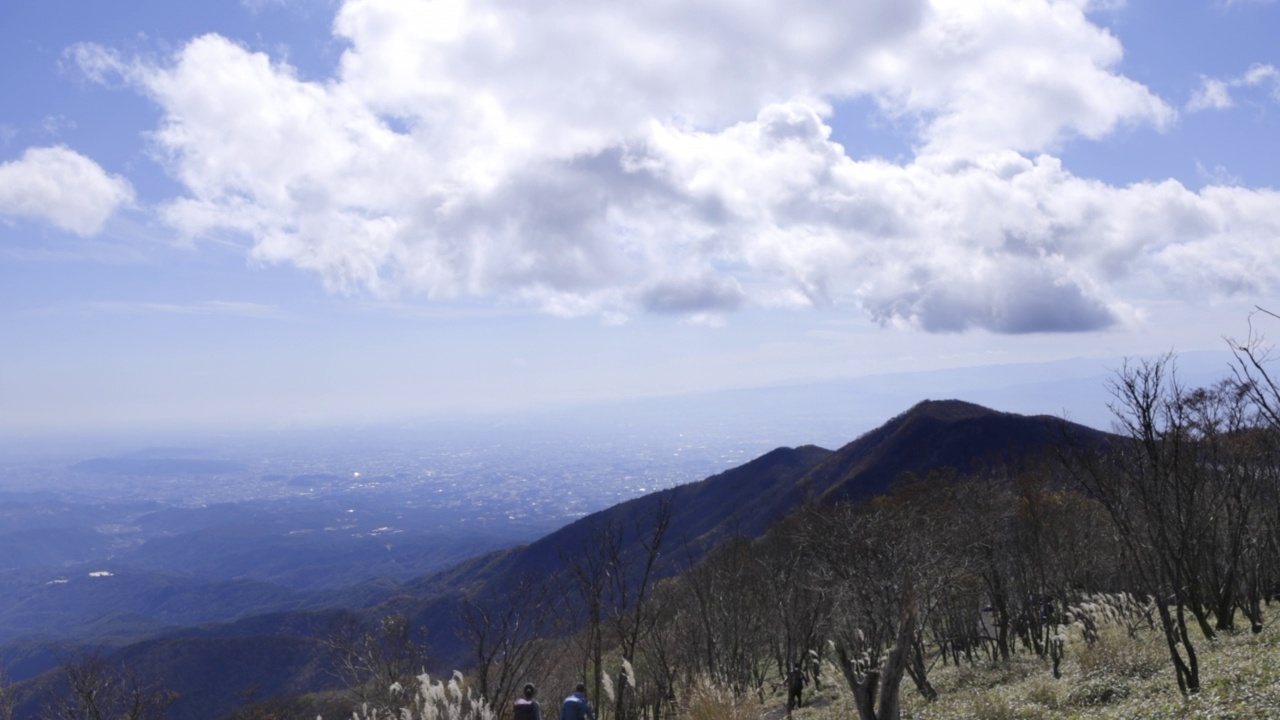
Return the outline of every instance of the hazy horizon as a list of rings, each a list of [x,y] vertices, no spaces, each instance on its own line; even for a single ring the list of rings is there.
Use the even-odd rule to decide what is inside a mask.
[[[333,445],[404,447],[426,436],[459,438],[462,443],[495,442],[525,435],[563,442],[576,436],[597,438],[627,433],[645,440],[686,436],[700,442],[712,439],[722,447],[752,447],[762,452],[774,447],[814,444],[834,450],[924,400],[958,399],[1017,414],[1056,416],[1106,431],[1111,423],[1106,382],[1127,358],[1075,359],[1041,362],[887,374],[809,382],[562,404],[503,411],[408,416],[392,420],[351,424],[334,423],[297,426],[235,425],[98,428],[76,432],[0,432],[0,454],[31,455],[64,452],[74,454],[135,454],[157,448],[178,448],[171,457],[198,457],[220,446],[288,447],[300,449]],[[1176,356],[1179,378],[1190,387],[1204,386],[1230,374],[1230,352],[1181,353]]]

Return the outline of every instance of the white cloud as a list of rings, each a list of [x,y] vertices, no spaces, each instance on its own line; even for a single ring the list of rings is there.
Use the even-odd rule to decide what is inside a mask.
[[[917,33],[890,52],[881,53],[870,65],[871,90],[891,111],[916,114],[927,120],[921,134],[928,147],[946,152],[968,152],[1001,149],[1035,152],[1049,148],[1074,135],[1097,140],[1124,124],[1146,123],[1162,128],[1173,121],[1177,113],[1143,86],[1112,71],[1124,56],[1119,40],[1087,18],[1090,3],[1065,1],[935,0],[931,20]]]
[[[1197,194],[1173,182],[1115,187],[1073,176],[1050,153],[1067,139],[1102,137],[1124,126],[1165,127],[1177,113],[1142,85],[1116,72],[1123,48],[1086,14],[1102,6],[1080,0],[880,0],[846,3],[725,0],[604,4],[567,0],[537,6],[505,0],[348,0],[335,20],[335,32],[350,44],[334,78],[304,82],[288,66],[213,34],[194,39],[167,64],[123,63],[109,51],[87,45],[78,52],[91,76],[117,72],[145,90],[164,110],[153,140],[188,193],[163,209],[167,221],[191,236],[236,232],[250,238],[255,258],[315,270],[332,289],[391,298],[406,291],[434,297],[498,297],[566,315],[596,315],[616,323],[637,312],[675,313],[702,323],[750,306],[857,308],[884,322],[952,332],[979,326],[1003,333],[1095,329],[1138,317],[1142,299],[1176,291],[1189,299],[1273,286],[1279,195],[1240,188],[1209,188]],[[914,157],[898,164],[828,141],[838,100],[866,97],[916,131]]]
[[[68,48],[63,54],[64,60],[78,68],[88,79],[101,84],[108,84],[119,78],[126,77],[135,69],[114,50],[90,43],[79,43]]]
[[[46,222],[82,236],[95,235],[112,213],[121,206],[133,202],[133,188],[123,177],[110,175],[93,161],[64,146],[28,148],[19,159],[0,165],[0,216],[23,217]]]
[[[45,135],[56,138],[62,135],[65,130],[74,130],[77,126],[76,122],[61,114],[46,116],[41,123],[41,129]]]
[[[1226,109],[1232,107],[1234,103],[1230,95],[1229,84],[1223,80],[1207,77],[1202,77],[1200,87],[1193,94],[1186,106],[1187,112],[1196,112],[1208,109]]]
[[[1207,167],[1197,160],[1196,165],[1197,173],[1206,184],[1231,186],[1242,185],[1244,181],[1239,176],[1232,174],[1224,165],[1216,165],[1212,167]]]
[[[729,216],[744,222],[735,253],[752,271],[769,270],[801,287],[813,302],[858,305],[881,320],[939,330],[959,330],[976,326],[1003,332],[1099,328],[1135,315],[1126,297],[1178,292],[1188,299],[1238,291],[1276,289],[1270,269],[1279,258],[1280,192],[1211,187],[1197,194],[1172,181],[1118,188],[1073,176],[1049,155],[1030,160],[1008,150],[975,158],[924,156],[904,166],[883,162],[855,161],[841,155],[818,134],[777,145],[769,130],[781,113],[765,112],[759,120],[709,139],[672,132],[657,147],[654,155],[665,159],[664,169],[688,195],[717,200]],[[738,178],[752,178],[761,183],[742,194]]]
[[[1280,69],[1268,64],[1258,64],[1251,67],[1245,74],[1242,79],[1243,84],[1248,87],[1269,86],[1270,90],[1270,97],[1273,102],[1280,102]]]
[[[1208,77],[1201,77],[1201,87],[1195,91],[1185,107],[1189,113],[1208,109],[1221,110],[1233,107],[1235,103],[1231,95],[1233,89],[1269,86],[1271,98],[1276,101],[1280,101],[1280,69],[1268,64],[1255,64],[1240,76],[1226,80]]]

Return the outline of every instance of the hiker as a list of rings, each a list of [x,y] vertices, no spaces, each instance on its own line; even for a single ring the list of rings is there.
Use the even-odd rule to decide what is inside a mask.
[[[788,693],[788,702],[787,706],[789,711],[794,707],[802,707],[802,692],[807,683],[807,679],[799,663],[795,663],[791,671],[786,678],[786,682]]]
[[[597,720],[594,711],[586,696],[586,687],[584,683],[577,683],[574,693],[565,698],[560,713],[560,720]]]
[[[523,688],[523,697],[519,698],[515,701],[514,712],[514,720],[542,720],[540,705],[534,698],[536,691],[535,686],[531,683],[526,683]]]

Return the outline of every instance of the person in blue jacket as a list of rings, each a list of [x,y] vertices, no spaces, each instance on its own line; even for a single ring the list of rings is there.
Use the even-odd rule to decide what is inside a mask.
[[[595,712],[586,697],[586,686],[582,683],[577,683],[574,693],[565,698],[560,713],[560,720],[596,720]]]

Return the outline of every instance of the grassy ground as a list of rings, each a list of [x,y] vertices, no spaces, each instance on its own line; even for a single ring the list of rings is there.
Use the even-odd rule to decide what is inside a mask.
[[[1273,611],[1266,628],[1259,636],[1246,631],[1223,635],[1213,644],[1200,639],[1197,646],[1201,667],[1202,693],[1185,700],[1178,690],[1163,639],[1158,633],[1145,630],[1132,639],[1119,627],[1105,627],[1097,644],[1085,644],[1078,629],[1069,630],[1061,679],[1054,679],[1049,662],[1025,653],[1006,663],[994,666],[988,662],[976,667],[934,666],[930,678],[941,696],[936,703],[926,703],[906,677],[902,689],[903,720],[967,720],[1149,719],[1280,720],[1280,614]],[[826,686],[794,714],[794,720],[847,720],[858,717],[845,688]],[[785,699],[772,698],[762,715],[766,717],[785,715]]]

